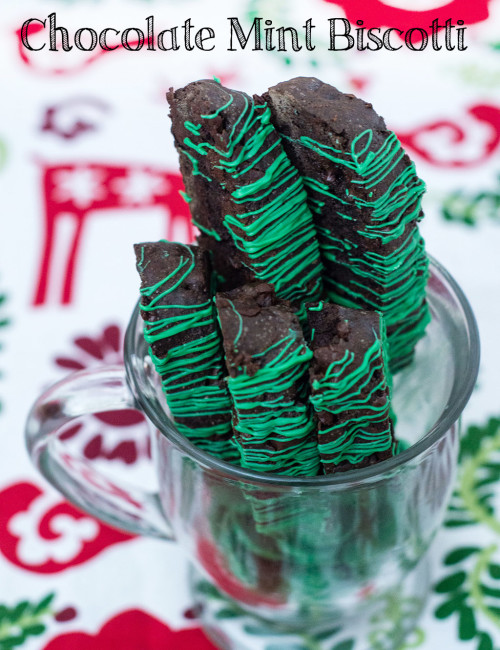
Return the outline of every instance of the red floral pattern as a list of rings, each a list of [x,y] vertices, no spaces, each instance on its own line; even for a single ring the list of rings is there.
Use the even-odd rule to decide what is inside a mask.
[[[358,20],[363,20],[365,28],[376,27],[396,27],[404,31],[416,27],[422,27],[428,30],[433,20],[438,19],[438,24],[442,25],[446,20],[451,18],[454,23],[459,19],[464,20],[466,26],[486,20],[489,15],[488,7],[490,0],[477,0],[473,2],[466,0],[454,0],[443,2],[442,6],[420,11],[392,6],[387,4],[381,0],[324,0],[343,8],[347,18],[353,25]],[[414,42],[419,41],[418,32],[414,36]]]
[[[98,458],[111,461],[118,460],[130,465],[141,459],[150,457],[150,447],[149,428],[143,415],[139,411],[127,409],[120,411],[111,411],[94,414],[84,421],[73,424],[60,435],[61,440],[78,439],[81,454],[91,461]],[[114,324],[106,327],[96,336],[83,335],[73,338],[74,352],[67,356],[57,356],[54,361],[57,366],[66,371],[76,371],[100,366],[104,364],[113,365],[123,362],[123,334],[120,325]]]
[[[64,140],[73,140],[80,137],[88,132],[97,130],[99,121],[103,114],[108,113],[110,109],[109,105],[98,98],[89,97],[85,98],[78,97],[74,97],[49,106],[46,110],[43,121],[39,130],[53,135]]]
[[[398,132],[398,137],[404,147],[422,158],[427,162],[436,166],[452,168],[469,167],[484,163],[497,153],[500,143],[500,107],[490,104],[477,104],[467,109],[466,116],[460,122],[450,119],[437,120],[430,123],[418,126],[407,132]],[[474,155],[465,157],[460,151],[460,147],[475,142],[478,151]],[[477,136],[475,129],[478,125],[486,128],[486,135],[481,138]],[[440,135],[448,137],[445,143]]]
[[[81,512],[64,500],[46,499],[47,495],[36,484],[25,482],[18,482],[0,491],[0,553],[12,564],[27,571],[42,574],[54,574],[88,561],[110,546],[132,539],[132,535],[117,530]],[[70,529],[82,523],[90,523],[80,539]],[[29,554],[35,544],[38,551],[43,547],[44,551],[35,558]],[[61,527],[61,515],[67,526]]]
[[[147,613],[137,609],[123,611],[106,622],[96,634],[91,634],[84,632],[76,632],[66,633],[54,638],[42,650],[109,650],[113,648],[124,650],[217,650],[216,646],[211,643],[200,628],[183,629],[175,631],[161,621]]]

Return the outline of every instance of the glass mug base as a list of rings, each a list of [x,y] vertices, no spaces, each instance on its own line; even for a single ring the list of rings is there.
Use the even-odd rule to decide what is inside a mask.
[[[222,650],[397,650],[412,646],[413,638],[418,639],[423,633],[417,626],[429,593],[431,556],[429,551],[399,585],[392,586],[374,595],[369,588],[358,594],[358,605],[343,611],[341,607],[332,608],[329,614],[324,608],[320,613],[311,611],[311,604],[304,604],[303,620],[308,621],[307,626],[298,624],[279,624],[268,618],[262,618],[239,604],[219,590],[207,576],[191,565],[189,573],[189,582],[191,597],[196,606],[204,632]],[[409,646],[405,646],[405,641],[411,641]]]
[[[409,445],[400,454],[376,465],[328,476],[293,477],[253,472],[224,462],[196,448],[175,428],[145,344],[138,305],[132,315],[125,341],[125,366],[107,367],[77,372],[50,388],[35,402],[26,424],[26,441],[30,456],[44,477],[78,507],[120,529],[179,542],[194,566],[202,567],[204,578],[193,572],[192,588],[198,602],[203,605],[203,621],[208,632],[222,649],[247,650],[395,650],[414,626],[428,590],[428,549],[440,526],[452,490],[458,455],[458,420],[476,382],[479,360],[479,339],[475,320],[465,296],[446,270],[431,259],[427,297],[433,318],[423,339],[418,343],[414,363],[396,376],[394,383],[394,408],[397,418],[396,435]],[[158,489],[152,493],[104,474],[100,467],[73,454],[61,435],[77,418],[108,410],[141,409],[153,430]]]

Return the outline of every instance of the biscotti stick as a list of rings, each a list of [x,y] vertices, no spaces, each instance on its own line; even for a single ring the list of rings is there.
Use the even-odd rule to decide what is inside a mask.
[[[230,440],[232,435],[230,399],[227,390],[221,344],[211,292],[211,283],[207,255],[198,248],[182,244],[162,241],[135,245],[137,268],[141,278],[141,314],[144,320],[144,336],[150,347],[151,358],[161,378],[168,405],[178,429],[192,442],[205,451],[226,460],[237,460],[238,452]]]
[[[217,284],[227,290],[254,280],[254,274],[248,267],[243,264],[241,253],[237,248],[228,230],[222,226],[223,203],[224,195],[216,185],[208,179],[200,174],[193,174],[192,160],[181,154],[179,160],[180,168],[186,191],[184,195],[188,203],[192,222],[200,231],[197,240],[199,247],[209,252],[214,269],[217,275]]]
[[[315,431],[315,426],[305,393],[308,367],[312,354],[307,347],[297,318],[289,304],[278,299],[268,284],[254,283],[225,293],[216,294],[216,303],[221,325],[226,362],[229,374],[228,385],[234,408],[233,424],[236,442],[241,454],[241,466],[252,470],[290,475],[315,476],[320,468]]]
[[[395,134],[387,129],[383,119],[376,114],[371,105],[351,95],[347,95],[314,78],[296,78],[273,86],[264,96],[271,109],[273,122],[283,139],[283,145],[290,159],[303,176],[316,225],[325,272],[325,290],[331,301],[348,306],[379,310],[383,315],[387,327],[391,371],[396,371],[411,361],[416,342],[423,336],[429,317],[425,294],[428,272],[428,261],[416,223],[422,218],[421,199],[426,187],[416,174],[414,165],[403,150]]]
[[[310,368],[311,400],[318,418],[318,447],[324,472],[329,473],[363,467],[391,457],[395,449],[395,444],[390,409],[390,390],[384,343],[385,336],[384,325],[378,313],[320,302],[314,305],[307,305],[307,315],[311,331],[311,347],[313,354]]]
[[[196,215],[206,237],[212,236],[215,251],[217,242],[225,242],[229,233],[232,243],[225,260],[221,261],[220,254],[216,254],[214,262],[217,272],[222,272],[223,263],[232,260],[236,247],[240,262],[259,279],[271,284],[279,297],[299,304],[305,300],[318,299],[322,293],[322,267],[311,213],[307,204],[307,195],[300,177],[283,150],[280,139],[270,121],[270,112],[261,98],[252,98],[244,93],[230,90],[211,80],[201,80],[168,94],[174,138],[182,160],[182,169],[185,181],[189,186],[191,176],[203,178],[207,192],[215,193],[220,209],[201,211],[197,206]],[[199,206],[204,197],[190,197]],[[191,192],[197,192],[193,183]]]

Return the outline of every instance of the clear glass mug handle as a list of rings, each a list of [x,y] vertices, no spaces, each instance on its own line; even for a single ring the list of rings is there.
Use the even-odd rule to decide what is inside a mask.
[[[175,539],[173,533],[162,512],[158,494],[115,482],[96,469],[90,461],[70,455],[58,435],[63,427],[76,418],[98,412],[138,408],[128,386],[124,366],[106,366],[101,368],[76,372],[52,386],[40,396],[33,406],[28,417],[25,434],[28,451],[33,462],[45,478],[75,505],[92,515],[114,526],[135,534],[157,537],[169,540]]]

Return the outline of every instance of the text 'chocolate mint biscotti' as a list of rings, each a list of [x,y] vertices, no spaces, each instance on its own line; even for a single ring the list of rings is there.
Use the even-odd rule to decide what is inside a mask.
[[[208,257],[200,248],[177,243],[160,241],[134,245],[137,267],[141,280],[141,314],[144,321],[144,336],[150,347],[151,358],[160,376],[169,408],[179,431],[201,449],[225,460],[237,460],[239,454],[230,440],[232,435],[230,398],[227,391],[221,343],[211,291],[211,282]]]
[[[320,469],[315,425],[306,395],[308,366],[312,355],[305,342],[299,322],[289,303],[278,299],[269,284],[256,282],[215,296],[222,331],[227,369],[229,373],[228,384],[233,403],[233,425],[236,443],[241,453],[241,466],[252,470],[292,475],[315,476]]]
[[[311,401],[318,417],[318,447],[324,471],[328,473],[366,466],[391,457],[396,450],[390,408],[390,376],[386,360],[384,323],[378,313],[321,302],[313,305],[307,305],[307,315],[311,331],[311,345],[313,356],[310,367]]]
[[[322,292],[322,267],[313,220],[302,179],[288,158],[270,118],[270,110],[262,99],[229,89],[212,80],[200,80],[175,91],[171,90],[167,96],[171,108],[172,130],[181,160],[181,168],[189,197],[189,205],[195,222],[202,231],[201,243],[211,249],[214,255],[214,266],[219,275],[226,275],[227,285],[236,286],[230,266],[235,268],[234,274],[240,279],[243,269],[250,270],[253,276],[272,285],[278,296],[298,304],[308,299],[320,299]]]
[[[314,78],[295,78],[272,87],[264,96],[272,112],[272,120],[282,138],[286,152],[303,177],[314,217],[325,271],[325,289],[330,301],[353,307],[379,310],[383,315],[387,328],[391,371],[396,371],[411,361],[415,345],[422,336],[430,317],[425,297],[428,274],[428,261],[416,223],[422,218],[421,199],[426,187],[417,175],[413,164],[402,148],[395,134],[387,129],[383,119],[375,113],[371,105],[351,95],[343,94],[333,87]]]

